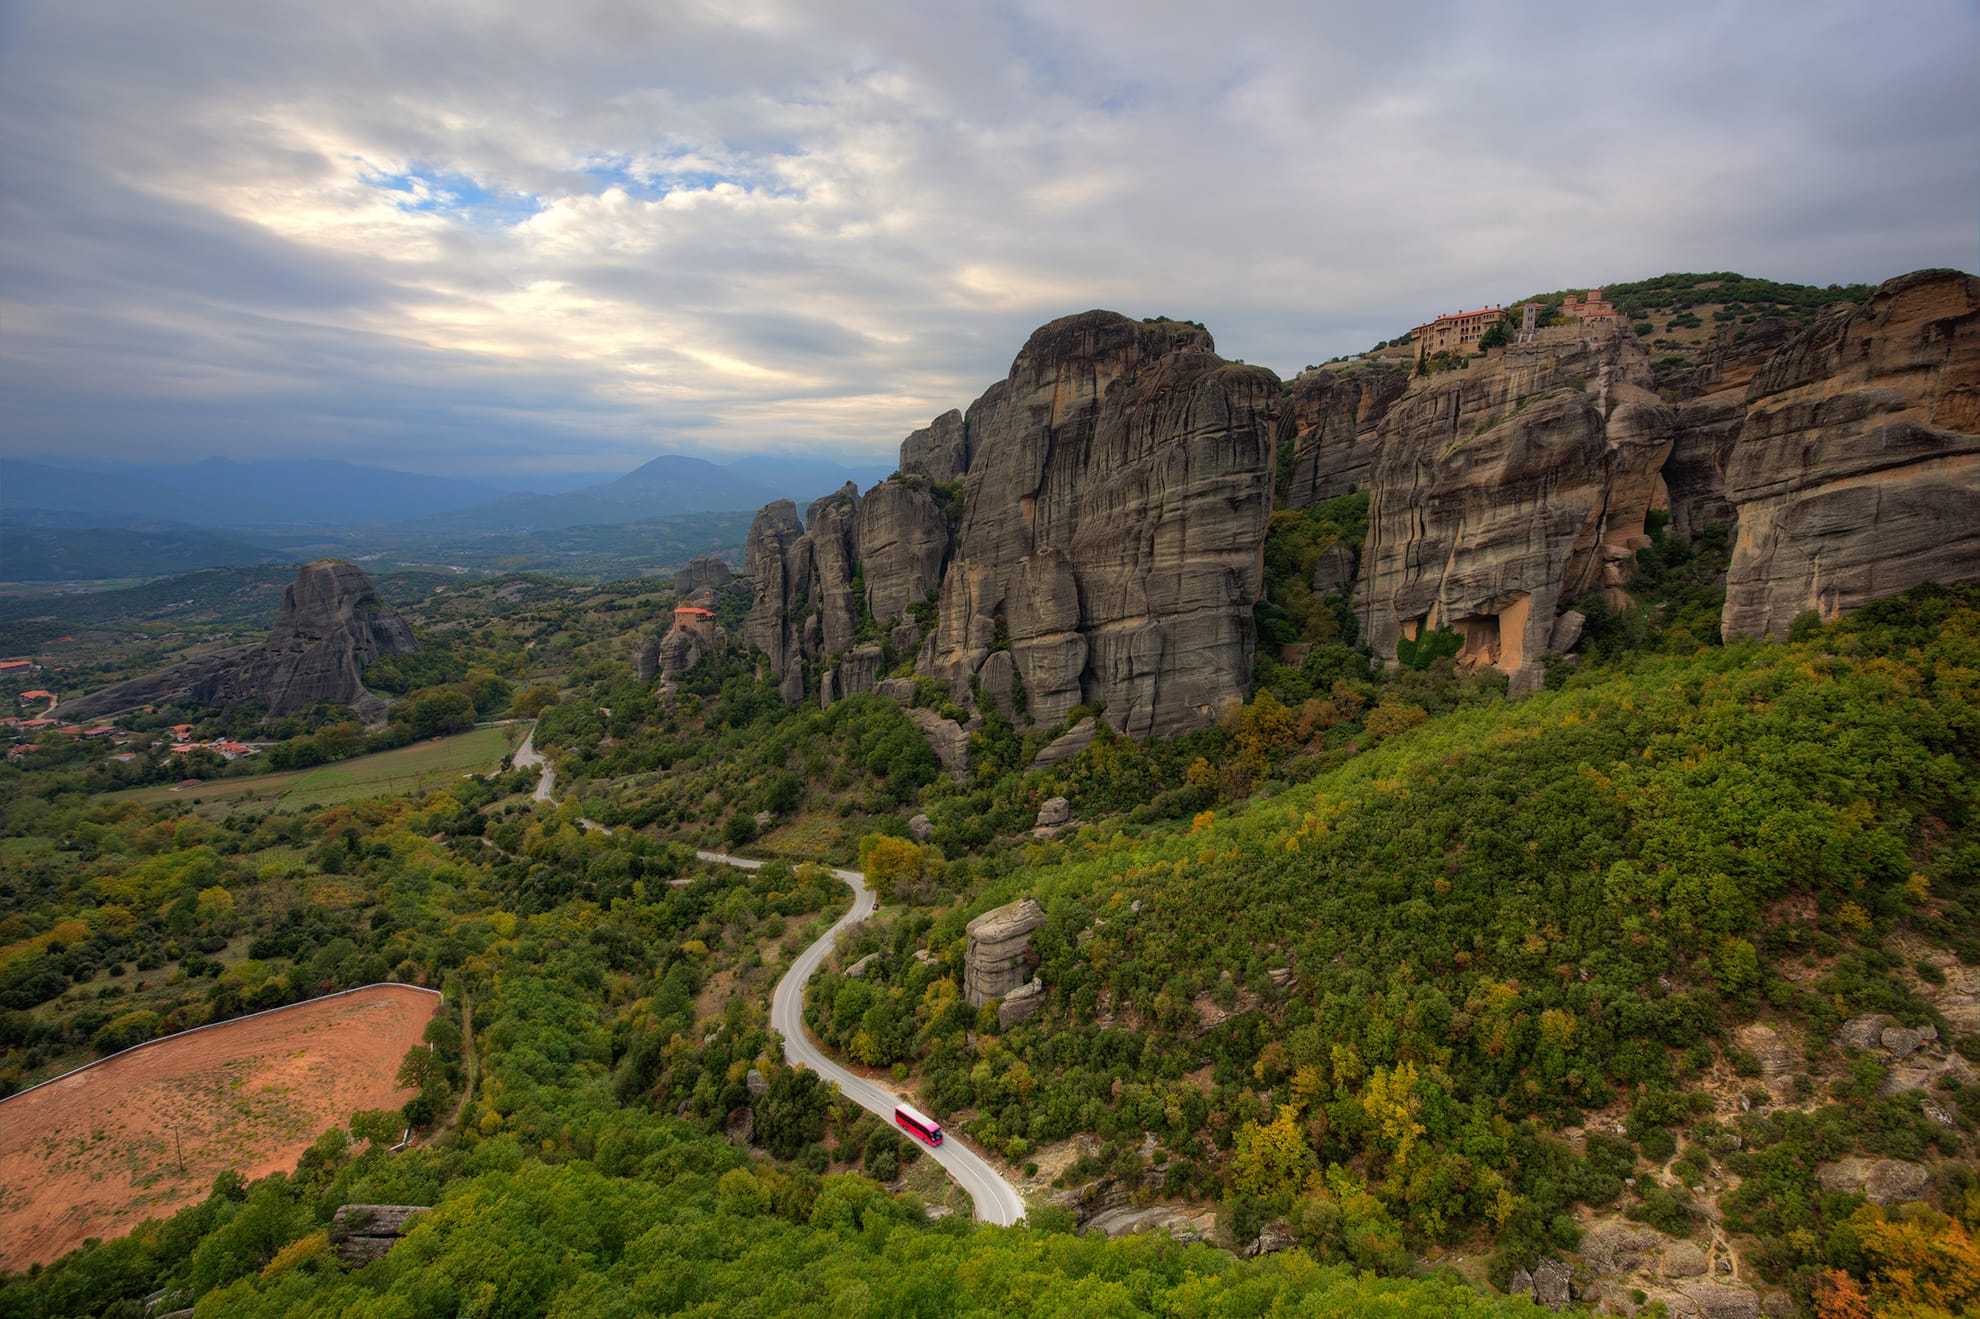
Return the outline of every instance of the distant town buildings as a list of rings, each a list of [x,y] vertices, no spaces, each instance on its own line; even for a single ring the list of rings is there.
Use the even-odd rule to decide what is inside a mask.
[[[1442,315],[1411,330],[1411,340],[1420,359],[1443,352],[1474,352],[1479,339],[1504,316],[1504,308],[1495,305],[1476,311]]]

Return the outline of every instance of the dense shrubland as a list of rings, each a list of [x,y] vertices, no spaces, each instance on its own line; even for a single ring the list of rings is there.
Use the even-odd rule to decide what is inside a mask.
[[[1305,785],[1153,838],[1106,826],[1026,851],[1024,870],[984,885],[964,904],[866,930],[847,952],[885,954],[864,980],[819,979],[810,1006],[820,1036],[866,1062],[917,1066],[930,1104],[1012,1159],[1083,1130],[1109,1142],[1101,1162],[1138,1168],[1146,1132],[1169,1194],[1224,1194],[1235,1219],[1287,1214],[1316,1253],[1376,1265],[1400,1247],[1490,1232],[1504,1269],[1574,1241],[1573,1205],[1619,1205],[1669,1231],[1690,1227],[1681,1196],[1624,1189],[1640,1158],[1662,1164],[1682,1147],[1716,1159],[1705,1082],[1743,1067],[1728,1030],[1764,1018],[1807,1042],[1810,1077],[1857,1069],[1814,1116],[1757,1110],[1722,1148],[1748,1179],[1733,1207],[1773,1267],[1808,1290],[1819,1267],[1862,1263],[1846,1225],[1860,1200],[1803,1198],[1814,1162],[1848,1152],[1965,1159],[1968,1135],[1922,1117],[1918,1092],[1881,1096],[1874,1065],[1842,1059],[1825,1041],[1844,1017],[1872,1010],[1950,1034],[1913,964],[1889,951],[1899,933],[1979,962],[1980,847],[1973,832],[1980,735],[1980,604],[1972,590],[1924,588],[1783,645],[1753,643],[1601,666],[1529,701],[1457,708],[1363,750]],[[1033,938],[1053,1006],[1007,1034],[957,1000],[965,918],[1021,892],[1041,900],[1052,920]],[[1552,1133],[1600,1112],[1626,1127],[1628,1138],[1590,1135],[1578,1155]],[[1980,1088],[1940,1096],[1980,1120]]]

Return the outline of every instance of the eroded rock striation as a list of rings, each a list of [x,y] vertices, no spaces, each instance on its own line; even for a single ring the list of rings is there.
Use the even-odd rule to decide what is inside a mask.
[[[1369,519],[1356,597],[1363,639],[1385,658],[1426,629],[1456,630],[1464,639],[1460,662],[1495,665],[1510,675],[1515,691],[1537,688],[1557,617],[1573,597],[1600,587],[1621,596],[1635,551],[1647,544],[1646,515],[1666,500],[1659,474],[1674,443],[1674,415],[1651,390],[1646,353],[1626,327],[1599,321],[1543,330],[1538,341],[1486,356],[1465,369],[1420,379],[1385,415],[1369,480]]]
[[[218,652],[100,690],[61,706],[65,716],[81,718],[152,704],[179,702],[218,707],[261,701],[270,717],[281,717],[321,703],[343,704],[368,721],[384,717],[387,701],[363,687],[362,668],[380,655],[410,653],[417,648],[410,625],[380,601],[369,579],[357,566],[337,560],[320,560],[304,565],[283,595],[277,621],[265,642]]]
[[[971,1007],[980,1007],[992,1000],[1001,999],[1026,982],[1030,971],[1030,937],[1033,931],[1047,922],[1045,912],[1032,898],[1025,897],[983,913],[968,923],[965,963],[964,996]]]
[[[1287,508],[1300,508],[1325,502],[1369,484],[1381,427],[1390,407],[1406,393],[1412,380],[1406,369],[1382,366],[1357,366],[1336,370],[1314,370],[1303,373],[1292,382],[1290,405],[1280,414],[1278,440],[1292,445],[1292,471],[1282,501]]]
[[[1726,497],[1737,512],[1739,533],[1728,577],[1723,629],[1726,636],[1784,635],[1796,615],[1813,609],[1826,620],[1919,583],[1980,580],[1980,278],[1950,270],[1926,270],[1886,282],[1862,308],[1836,307],[1774,354],[1750,381],[1742,429],[1726,466]]]

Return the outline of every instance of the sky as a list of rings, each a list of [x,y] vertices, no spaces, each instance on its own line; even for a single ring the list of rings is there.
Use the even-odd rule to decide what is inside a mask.
[[[797,453],[886,463],[906,433],[1000,380],[1033,327],[1089,307],[1204,321],[1224,354],[1291,374],[1429,319],[1538,291],[1687,270],[1725,270],[1811,284],[1874,282],[1920,267],[1980,261],[1980,13],[1976,0],[1715,5],[1183,3],[839,3],[834,0],[309,0],[0,0],[0,456],[97,463],[324,457],[451,475],[617,474],[659,454]]]

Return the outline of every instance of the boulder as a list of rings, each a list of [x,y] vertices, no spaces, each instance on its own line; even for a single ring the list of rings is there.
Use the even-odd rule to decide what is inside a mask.
[[[871,693],[877,688],[882,651],[879,646],[860,646],[846,652],[836,670],[839,697],[846,697]]]
[[[1586,623],[1586,615],[1576,610],[1566,610],[1561,613],[1555,621],[1549,635],[1546,649],[1557,654],[1566,654],[1578,643]]]
[[[1066,732],[1048,744],[1034,758],[1031,768],[1044,768],[1082,752],[1091,746],[1097,734],[1097,721],[1089,715],[1075,724]]]
[[[746,1074],[745,1085],[747,1093],[754,1098],[761,1098],[768,1094],[770,1086],[768,1081],[758,1068],[751,1067]]]
[[[1899,1026],[1892,1026],[1882,1029],[1879,1035],[1879,1041],[1883,1050],[1900,1059],[1907,1058],[1918,1050],[1925,1040],[1920,1032]]]
[[[846,977],[856,979],[863,979],[867,972],[880,958],[880,954],[876,952],[863,956],[846,969],[845,973]]]
[[[361,1267],[382,1257],[409,1229],[418,1217],[429,1212],[428,1207],[403,1205],[349,1204],[336,1208],[328,1233],[329,1240],[345,1264]]]
[[[1758,1024],[1749,1024],[1738,1029],[1735,1033],[1737,1047],[1752,1054],[1758,1060],[1763,1077],[1772,1078],[1789,1074],[1801,1068],[1803,1060],[1799,1052],[1784,1042],[1773,1028]]]
[[[1865,1050],[1882,1048],[1882,1034],[1885,1028],[1894,1024],[1891,1019],[1881,1014],[1864,1014],[1850,1019],[1837,1029],[1832,1038],[1837,1048]]]
[[[1033,899],[1025,897],[981,914],[968,924],[965,960],[964,997],[971,1007],[980,1007],[991,1000],[1005,998],[1028,978],[1029,935],[1046,921],[1045,913]]]
[[[1572,1272],[1564,1262],[1550,1258],[1543,1258],[1536,1263],[1532,1275],[1532,1294],[1537,1303],[1556,1310],[1564,1309],[1571,1300]]]
[[[1755,1290],[1739,1285],[1705,1281],[1689,1284],[1680,1292],[1691,1301],[1703,1319],[1758,1319],[1760,1312],[1760,1296]]]
[[[1033,1016],[1045,1006],[1047,996],[1042,982],[1032,980],[1017,987],[1004,996],[998,1007],[999,1030],[1007,1030]]]
[[[1035,826],[1048,827],[1066,824],[1071,818],[1072,813],[1069,800],[1062,796],[1049,798],[1041,804],[1034,822]]]
[[[1349,545],[1336,541],[1318,556],[1311,581],[1311,588],[1316,595],[1345,592],[1353,583],[1356,564],[1354,553]]]
[[[1740,434],[1726,465],[1725,496],[1737,512],[1739,531],[1728,573],[1722,630],[1726,638],[1785,634],[1796,616],[1811,610],[1826,620],[1919,583],[1980,580],[1980,278],[1954,270],[1925,270],[1888,281],[1861,307],[1834,307],[1772,356],[1749,384]]]
[[[1296,1242],[1288,1224],[1283,1221],[1274,1219],[1264,1224],[1260,1231],[1260,1235],[1241,1252],[1242,1258],[1253,1258],[1290,1249]]]
[[[1894,1159],[1872,1159],[1853,1156],[1817,1166],[1816,1180],[1827,1189],[1862,1195],[1873,1203],[1887,1205],[1904,1203],[1922,1198],[1929,1184],[1929,1174],[1923,1166]]]
[[[320,560],[305,564],[283,594],[277,620],[265,641],[203,656],[152,674],[120,683],[62,704],[63,717],[80,720],[139,706],[180,702],[222,709],[254,700],[264,703],[270,718],[278,718],[324,702],[348,706],[365,720],[383,719],[388,702],[362,686],[362,668],[380,655],[413,653],[418,647],[409,624],[381,602],[367,576],[355,565],[335,560]]]
[[[926,843],[933,836],[934,827],[929,817],[925,814],[917,814],[908,821],[908,830],[910,837],[917,842]]]
[[[1662,1235],[1649,1228],[1619,1221],[1603,1221],[1592,1226],[1584,1233],[1579,1251],[1592,1273],[1601,1276],[1625,1275],[1646,1267],[1666,1240]]]
[[[1694,1242],[1680,1240],[1671,1243],[1664,1249],[1659,1265],[1659,1273],[1666,1278],[1688,1278],[1705,1276],[1707,1269],[1707,1261],[1704,1251]]]
[[[957,784],[962,782],[969,765],[968,729],[926,708],[913,706],[905,711],[910,720],[915,723],[929,743],[939,763]]]

